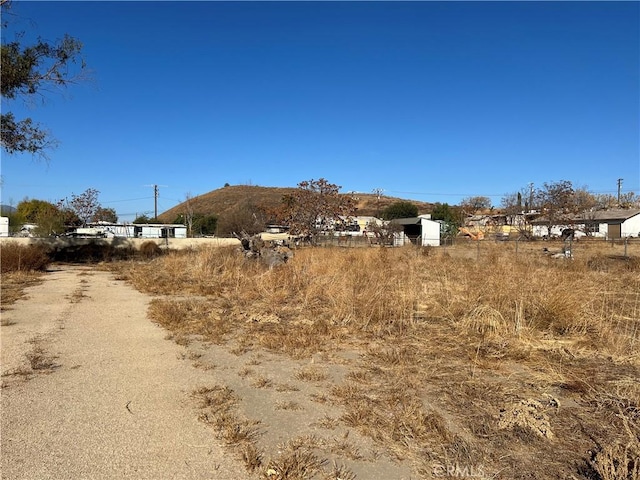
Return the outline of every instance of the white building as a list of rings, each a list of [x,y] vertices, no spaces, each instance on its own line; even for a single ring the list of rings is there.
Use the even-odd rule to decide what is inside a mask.
[[[7,217],[0,217],[0,237],[8,237],[9,235],[9,218]]]
[[[141,238],[187,238],[187,226],[180,224],[113,224],[104,222],[100,222],[89,226],[102,230],[105,236],[110,237]]]
[[[393,219],[392,222],[403,226],[403,234],[399,236],[399,243],[403,244],[409,242],[424,246],[440,246],[440,234],[441,228],[440,223],[431,219],[431,215],[427,214],[416,217]]]
[[[589,211],[572,217],[564,221],[563,224],[551,225],[551,236],[560,236],[563,230],[569,228],[583,232],[590,236],[614,239],[628,237],[640,237],[640,209],[612,209],[608,210]],[[548,232],[548,223],[542,218],[532,222],[534,236],[546,236]]]

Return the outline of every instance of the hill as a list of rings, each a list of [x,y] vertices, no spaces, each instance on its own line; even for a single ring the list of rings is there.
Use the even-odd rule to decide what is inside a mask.
[[[3,215],[10,215],[16,212],[16,208],[12,206],[3,204],[1,205],[0,206],[0,211],[2,214]]]
[[[240,205],[249,205],[260,209],[269,210],[280,206],[283,195],[292,193],[297,189],[293,187],[269,187],[239,185],[224,187],[195,197],[190,200],[194,214],[209,215],[213,214],[222,217],[232,213]],[[382,196],[378,199],[377,195],[364,193],[350,193],[356,201],[358,215],[367,216],[375,216],[390,204],[400,201],[409,201],[417,206],[420,214],[431,212],[434,204],[386,196]],[[166,222],[173,222],[177,217],[185,212],[187,208],[186,201],[159,215],[159,219]]]

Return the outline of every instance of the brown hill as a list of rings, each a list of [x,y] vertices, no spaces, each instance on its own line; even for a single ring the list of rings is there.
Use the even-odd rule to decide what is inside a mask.
[[[222,217],[234,211],[239,204],[249,205],[268,210],[278,207],[281,203],[282,197],[295,191],[295,187],[268,187],[240,185],[224,187],[196,197],[190,200],[194,214],[211,215]],[[432,210],[433,204],[429,203],[386,196],[382,196],[378,199],[377,195],[362,193],[351,193],[356,202],[358,215],[369,216],[376,216],[390,204],[400,201],[409,201],[417,206],[420,214],[428,213]],[[159,215],[159,219],[166,222],[172,222],[187,210],[187,204],[184,202]]]

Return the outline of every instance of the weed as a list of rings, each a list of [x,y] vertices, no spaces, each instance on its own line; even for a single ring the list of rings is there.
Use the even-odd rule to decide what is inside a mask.
[[[24,272],[45,271],[51,260],[47,252],[43,247],[36,245],[21,245],[15,242],[2,242],[0,245],[0,273],[5,274],[11,272]]]
[[[328,379],[328,374],[323,370],[316,367],[310,366],[312,367],[306,367],[299,370],[295,373],[295,377],[299,380],[311,382],[320,382],[324,381]]]
[[[268,378],[263,376],[259,376],[253,381],[252,385],[257,388],[270,388],[274,385],[272,380]]]
[[[294,401],[284,401],[280,402],[276,402],[275,407],[276,410],[289,410],[293,411],[297,410],[301,410],[303,409],[300,405],[300,404]]]
[[[33,371],[45,371],[50,370],[56,367],[53,357],[47,353],[41,345],[34,343],[33,349],[25,355],[29,361],[30,366]]]
[[[162,254],[162,251],[156,242],[152,241],[146,241],[141,244],[140,249],[140,253],[143,258],[150,259],[154,258]]]

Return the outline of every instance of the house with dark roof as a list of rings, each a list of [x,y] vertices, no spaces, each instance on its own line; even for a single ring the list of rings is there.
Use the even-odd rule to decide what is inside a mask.
[[[562,224],[555,225],[551,225],[551,236],[561,236],[563,230],[569,228],[583,232],[591,236],[613,239],[629,237],[640,237],[640,209],[611,209],[607,210],[586,211],[582,213],[565,217]],[[542,216],[531,222],[534,236],[546,236],[548,233],[549,220]]]

